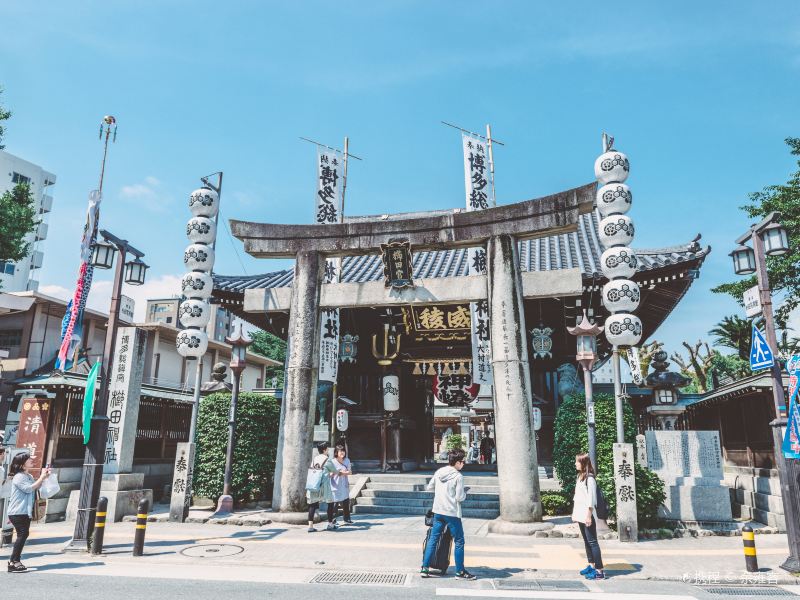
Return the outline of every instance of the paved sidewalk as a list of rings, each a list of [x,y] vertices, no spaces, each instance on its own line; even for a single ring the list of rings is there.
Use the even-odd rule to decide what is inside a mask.
[[[154,522],[148,524],[144,558],[130,556],[135,524],[126,522],[107,525],[103,557],[61,553],[72,532],[72,524],[55,523],[34,527],[24,556],[27,566],[54,573],[165,578],[195,578],[200,580],[305,583],[327,571],[357,571],[410,574],[418,572],[425,530],[421,517],[356,516],[354,526],[308,534],[305,527],[275,523],[256,526]],[[741,537],[705,537],[641,542],[629,545],[613,540],[600,542],[608,572],[613,578],[732,583],[743,583],[744,560]],[[466,565],[483,579],[580,579],[576,572],[586,564],[582,541],[574,538],[546,539],[495,535],[487,532],[487,521],[466,519]],[[797,579],[777,567],[787,555],[785,535],[759,535],[756,539],[761,572],[748,576],[748,583],[800,583]],[[426,585],[412,576],[412,585]],[[10,547],[0,551],[6,557]]]

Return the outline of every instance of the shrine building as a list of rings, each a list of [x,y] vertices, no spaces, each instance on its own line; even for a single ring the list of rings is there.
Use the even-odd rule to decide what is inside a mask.
[[[599,262],[603,250],[594,203],[596,187],[594,183],[541,198],[470,212],[460,209],[345,218],[343,223],[319,225],[282,225],[231,221],[232,232],[256,258],[294,258],[295,268],[248,276],[214,276],[214,301],[246,320],[289,341],[273,502],[276,511],[303,511],[305,475],[315,438],[335,421],[335,408],[346,407],[350,416],[345,438],[357,471],[436,469],[448,433],[462,433],[471,444],[489,436],[494,440],[496,460],[473,468],[498,470],[501,519],[517,523],[541,520],[538,476],[551,472],[555,415],[561,399],[574,389],[582,391],[582,374],[575,369],[576,339],[566,331],[584,311],[601,325],[606,315],[599,294],[605,281]],[[699,236],[687,243],[656,249],[634,248],[639,263],[634,278],[641,288],[642,341],[651,338],[690,287],[710,249],[699,246]],[[493,385],[474,385],[472,321],[475,303],[486,308]],[[327,314],[337,309],[339,345],[337,386],[319,379],[320,345]],[[410,255],[405,287],[392,287],[386,279],[398,276],[387,265],[386,248],[401,243]],[[485,248],[485,275],[469,274],[469,248]],[[340,282],[324,283],[328,259],[341,259]],[[598,341],[601,359],[611,351],[603,335]],[[332,396],[345,399],[332,407]]]

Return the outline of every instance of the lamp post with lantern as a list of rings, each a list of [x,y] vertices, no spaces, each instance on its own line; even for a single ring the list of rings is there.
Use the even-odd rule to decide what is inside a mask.
[[[147,266],[142,260],[144,253],[135,248],[126,240],[117,237],[105,230],[99,231],[104,241],[95,243],[92,249],[91,265],[96,269],[109,269],[113,267],[116,253],[120,252],[116,264],[112,296],[103,355],[100,370],[100,386],[94,405],[89,441],[87,445],[82,474],[78,508],[73,536],[68,548],[80,551],[87,550],[94,523],[94,515],[100,493],[108,428],[109,373],[115,350],[118,327],[122,285],[123,281],[130,285],[142,285],[145,281]],[[133,256],[133,260],[127,260],[129,254]]]
[[[595,418],[594,409],[592,375],[592,370],[597,359],[597,336],[603,332],[603,327],[590,322],[586,310],[584,310],[582,320],[574,327],[568,328],[569,333],[577,337],[576,361],[582,366],[584,374],[585,399],[587,419],[588,439],[588,450],[592,464],[597,466],[596,455]]]
[[[788,233],[779,221],[781,216],[779,212],[771,212],[764,220],[753,226],[736,240],[737,246],[731,253],[735,273],[739,275],[756,275],[762,314],[764,318],[766,338],[774,357],[779,353],[773,312],[771,292],[766,265],[766,256],[779,256],[789,253]],[[771,368],[773,399],[776,418],[770,422],[773,432],[773,446],[780,484],[790,555],[780,567],[791,572],[800,572],[800,460],[783,457],[783,429],[788,422],[782,411],[787,409],[780,364],[776,359]],[[753,247],[745,245],[749,241]]]
[[[241,383],[241,377],[246,365],[246,352],[253,340],[243,329],[242,322],[238,321],[232,334],[224,340],[232,346],[232,358],[230,364],[230,368],[233,373],[233,385],[229,415],[228,428],[228,441],[224,477],[223,494],[218,501],[217,512],[231,512],[233,508],[232,489],[232,477],[233,457],[235,445],[236,417],[237,406]]]

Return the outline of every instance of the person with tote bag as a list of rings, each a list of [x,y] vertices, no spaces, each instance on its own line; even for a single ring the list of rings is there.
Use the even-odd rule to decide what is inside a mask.
[[[29,570],[20,562],[23,548],[28,537],[35,500],[36,492],[50,475],[51,471],[49,467],[42,469],[39,479],[34,479],[29,472],[34,463],[29,453],[23,452],[13,458],[9,471],[9,476],[13,478],[7,514],[16,532],[16,538],[8,565],[8,573],[20,573]]]
[[[587,452],[576,456],[575,467],[578,474],[574,493],[572,518],[573,522],[578,523],[585,546],[588,564],[580,573],[588,580],[600,580],[605,579],[604,569],[597,533],[597,522],[600,505],[604,505],[604,501],[596,483],[595,472],[590,458]]]
[[[321,502],[328,503],[333,502],[333,495],[331,485],[331,476],[335,475],[338,471],[328,456],[328,442],[322,442],[317,445],[317,452],[308,471],[306,487],[307,501],[309,507],[308,511],[309,533],[318,531],[314,528],[314,515],[319,508]],[[335,530],[338,526],[329,520],[327,530]]]

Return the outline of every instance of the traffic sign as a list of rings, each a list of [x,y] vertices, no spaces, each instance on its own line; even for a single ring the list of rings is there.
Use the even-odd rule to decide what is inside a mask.
[[[744,304],[746,317],[750,318],[761,314],[762,308],[760,298],[760,291],[758,285],[756,285],[744,292],[743,297],[743,302]]]
[[[774,356],[764,336],[753,323],[752,330],[752,336],[750,356],[750,367],[752,371],[760,370],[772,367],[774,363]]]

